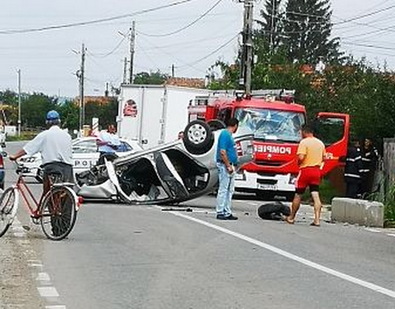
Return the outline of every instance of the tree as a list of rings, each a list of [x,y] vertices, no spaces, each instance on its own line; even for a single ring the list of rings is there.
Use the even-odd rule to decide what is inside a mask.
[[[141,72],[135,75],[134,82],[134,84],[153,84],[160,85],[164,83],[169,77],[169,75],[161,73],[159,70],[155,72],[150,71],[149,73],[147,72]]]
[[[255,33],[255,37],[263,38],[268,48],[272,53],[276,51],[281,45],[283,39],[281,34],[283,30],[284,24],[284,13],[281,8],[282,8],[281,3],[282,5],[283,0],[266,0],[264,7],[265,8],[260,10],[260,16],[264,19],[256,21],[260,27]]]
[[[48,96],[42,93],[35,93],[25,96],[21,105],[21,117],[22,125],[26,127],[41,127],[45,126],[45,116],[47,112],[54,109],[56,110],[58,106],[57,103],[57,99],[53,97]]]
[[[337,63],[341,61],[341,53],[339,50],[339,38],[331,38],[332,25],[331,20],[332,11],[330,9],[330,5],[329,0],[288,0],[286,8],[284,23],[284,32],[286,36],[283,41],[288,51],[287,56],[289,61],[301,63],[317,63],[320,56],[323,57],[326,62]]]
[[[70,130],[75,130],[79,128],[79,106],[76,104],[71,100],[67,100],[62,104],[59,105],[58,108],[61,117],[62,125],[63,128],[67,128]]]

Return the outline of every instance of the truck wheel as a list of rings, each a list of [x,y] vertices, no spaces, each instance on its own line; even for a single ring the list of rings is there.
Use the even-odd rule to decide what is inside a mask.
[[[184,131],[184,135],[183,140],[185,146],[188,151],[193,154],[202,154],[207,152],[212,146],[214,142],[214,137],[210,128],[208,124],[200,120],[194,120],[187,125]]]
[[[220,120],[216,119],[212,120],[211,120],[207,122],[207,123],[213,132],[214,131],[219,130],[225,128],[226,126],[224,122]]]

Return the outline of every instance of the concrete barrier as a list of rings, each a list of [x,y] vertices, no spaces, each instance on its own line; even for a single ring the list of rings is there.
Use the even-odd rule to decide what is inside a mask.
[[[382,203],[356,199],[346,198],[333,198],[331,206],[331,217],[332,221],[347,222],[351,224],[358,224],[363,226],[376,227],[384,227],[384,206]]]

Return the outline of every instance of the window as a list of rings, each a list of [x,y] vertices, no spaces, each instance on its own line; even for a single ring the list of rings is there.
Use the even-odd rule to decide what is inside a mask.
[[[305,113],[276,110],[272,109],[250,108],[240,108],[235,110],[235,116],[239,121],[239,127],[246,127],[253,131],[255,139],[288,142],[298,142],[302,139],[301,132],[301,128],[305,122]]]
[[[118,147],[116,151],[117,152],[125,152],[132,151],[133,149],[130,145],[124,142],[121,142],[121,143]]]
[[[90,153],[97,152],[97,148],[96,141],[94,140],[88,140],[84,141],[81,141],[75,144],[73,144],[72,148],[72,152],[75,153]]]
[[[314,131],[316,136],[327,146],[332,144],[342,139],[344,135],[345,122],[344,119],[339,118],[321,117],[315,120],[314,125]]]

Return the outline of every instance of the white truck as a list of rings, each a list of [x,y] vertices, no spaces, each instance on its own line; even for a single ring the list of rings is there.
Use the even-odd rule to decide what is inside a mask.
[[[117,122],[118,135],[122,138],[136,140],[146,148],[148,148],[177,139],[178,133],[184,129],[188,123],[188,108],[190,101],[201,95],[208,95],[209,90],[205,89],[191,88],[182,87],[167,85],[146,85],[122,84],[119,99]]]

